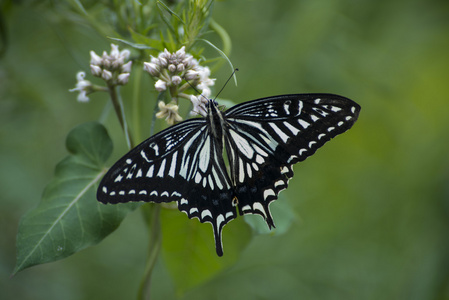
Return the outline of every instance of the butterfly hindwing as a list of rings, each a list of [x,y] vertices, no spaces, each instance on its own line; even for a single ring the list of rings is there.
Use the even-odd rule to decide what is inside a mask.
[[[232,108],[225,113],[229,128],[226,143],[231,169],[231,180],[235,186],[240,214],[259,214],[264,218],[270,228],[275,226],[269,208],[270,202],[277,199],[279,192],[287,188],[289,179],[293,176],[292,164],[303,160],[312,154],[327,141],[350,128],[357,119],[360,108],[357,104],[346,98],[334,95],[324,94],[303,94],[278,96],[245,102]]]

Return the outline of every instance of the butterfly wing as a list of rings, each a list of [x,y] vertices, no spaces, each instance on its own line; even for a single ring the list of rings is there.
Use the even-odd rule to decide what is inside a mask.
[[[111,168],[101,181],[97,194],[97,199],[103,203],[115,203],[135,201],[156,202],[163,202],[178,201],[178,208],[186,213],[190,219],[196,217],[202,222],[210,222],[213,226],[216,245],[218,255],[222,256],[221,231],[225,224],[236,217],[236,207],[232,206],[233,191],[224,163],[222,154],[223,148],[222,142],[215,140],[209,132],[209,128],[205,119],[200,118],[185,121],[169,128],[151,137],[130,151],[115,164]]]
[[[351,100],[340,96],[329,94],[299,94],[277,96],[250,101],[233,107],[224,113],[228,124],[225,140],[226,150],[230,165],[231,181],[235,187],[236,195],[240,214],[259,214],[264,218],[270,228],[275,226],[269,208],[269,204],[278,197],[279,192],[287,188],[289,179],[293,176],[292,165],[307,158],[332,138],[350,129],[358,117],[360,106]]]

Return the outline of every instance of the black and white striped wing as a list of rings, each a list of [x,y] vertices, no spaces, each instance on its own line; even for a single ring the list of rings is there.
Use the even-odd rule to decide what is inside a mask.
[[[240,214],[259,214],[265,219],[269,227],[274,227],[274,223],[270,213],[269,206],[270,202],[277,199],[279,192],[287,188],[289,179],[293,176],[292,165],[307,158],[332,138],[350,129],[358,117],[360,106],[351,100],[340,96],[329,94],[300,94],[277,96],[250,101],[233,107],[224,113],[228,124],[227,133],[225,139],[227,155],[230,162],[231,172],[231,181],[235,189]]]
[[[163,202],[178,201],[178,208],[186,213],[190,219],[196,217],[202,222],[210,222],[213,226],[216,245],[218,255],[222,256],[221,231],[225,224],[236,217],[236,209],[231,203],[234,193],[224,163],[222,154],[223,148],[222,142],[214,140],[210,132],[205,119],[200,118],[185,121],[169,128],[151,137],[133,149],[112,166],[101,182],[97,192],[97,199],[103,203],[117,203],[134,201],[157,202]]]

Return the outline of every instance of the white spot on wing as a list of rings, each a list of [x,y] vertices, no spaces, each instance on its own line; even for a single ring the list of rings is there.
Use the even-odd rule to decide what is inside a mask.
[[[200,183],[201,179],[201,175],[198,171],[195,176],[195,183],[198,183],[196,184]]]
[[[300,131],[300,130],[293,126],[288,122],[284,122],[283,124],[295,135],[297,135]]]
[[[270,196],[274,196],[276,195],[274,191],[275,190],[269,189],[268,189],[264,191],[264,200],[268,200],[266,199]]]
[[[204,173],[206,173],[209,163],[210,155],[210,137],[207,137],[199,154],[199,159],[198,157],[200,171],[201,170]]]
[[[114,181],[115,182],[120,182],[122,180],[123,176],[119,174]]]
[[[262,213],[265,217],[265,210],[262,204],[258,202],[255,202],[253,205],[253,209],[258,211]]]
[[[164,159],[161,164],[159,171],[157,175],[158,177],[162,178],[164,177],[164,173],[165,169],[166,159]]]
[[[242,212],[249,211],[251,211],[251,209],[250,205],[244,205],[246,206],[242,207]]]
[[[177,158],[177,152],[174,152],[171,163],[170,169],[168,175],[174,178],[175,174]]]
[[[283,180],[279,180],[275,182],[274,187],[282,186],[286,184],[285,183]]]
[[[212,178],[210,174],[209,173],[208,179],[209,185],[213,191],[214,188],[214,183]]]
[[[218,188],[221,190],[223,189],[223,186],[221,182],[219,177],[218,176],[217,172],[216,172],[215,168],[212,168],[212,173],[215,179],[215,182]]]
[[[148,162],[150,162],[150,160],[148,159],[144,150],[143,149],[140,153],[142,157],[143,158]]]
[[[284,110],[288,116],[290,114],[289,107],[291,102],[289,101],[287,102],[285,102],[283,106],[284,108]]]
[[[259,168],[257,164],[253,162],[252,165],[252,166],[256,172],[257,170],[258,172]]]
[[[298,123],[305,129],[309,127],[310,125],[311,124],[301,119],[298,119]]]
[[[287,142],[289,137],[275,124],[271,122],[269,124],[270,126],[275,132],[282,140],[285,144]]]
[[[252,169],[250,164],[248,163],[247,162],[246,167],[249,179],[250,178],[252,177]]]
[[[250,144],[244,138],[238,134],[233,130],[229,130],[230,133],[237,147],[241,153],[245,155],[248,159],[252,159],[253,155],[254,155],[254,151]]]
[[[255,150],[257,153],[258,154],[259,154],[265,157],[268,157],[268,153],[261,149],[260,147],[255,144],[253,146]]]
[[[225,220],[224,216],[221,214],[219,215],[218,215],[216,220],[217,224],[217,228],[220,228],[221,225]]]
[[[210,211],[211,210],[206,210],[208,209],[204,210],[201,212],[201,219],[204,219],[206,217],[212,217],[212,215]]]
[[[330,108],[333,112],[337,112],[341,111],[341,108],[335,106],[331,106],[331,108]]]
[[[150,177],[149,178],[153,177],[154,167],[154,165],[151,165],[146,175],[146,177]]]
[[[239,180],[242,184],[245,180],[245,172],[242,159],[240,157],[239,160]]]

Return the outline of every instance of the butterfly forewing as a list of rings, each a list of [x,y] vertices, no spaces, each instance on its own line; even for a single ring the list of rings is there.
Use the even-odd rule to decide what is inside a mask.
[[[312,154],[327,141],[350,128],[357,119],[360,108],[357,104],[346,98],[334,95],[322,94],[305,94],[301,95],[286,95],[267,98],[247,102],[232,108],[225,113],[229,127],[226,143],[231,168],[231,180],[235,186],[239,207],[240,214],[260,214],[266,221],[270,228],[274,226],[269,207],[270,202],[277,199],[278,193],[287,187],[289,179],[293,176],[292,165],[297,162],[303,160]]]

